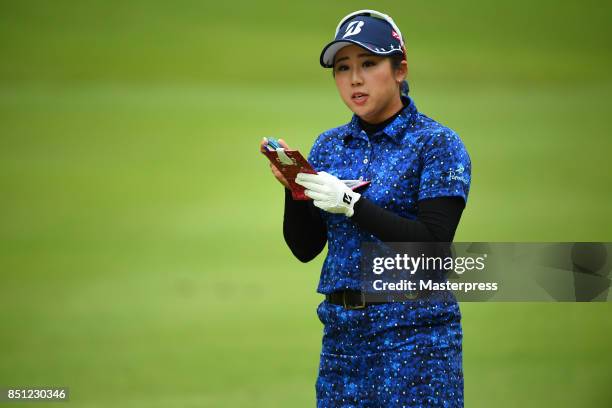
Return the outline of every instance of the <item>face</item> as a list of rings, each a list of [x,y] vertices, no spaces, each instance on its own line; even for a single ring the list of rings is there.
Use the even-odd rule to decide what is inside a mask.
[[[392,70],[390,59],[373,54],[356,45],[351,45],[343,48],[335,54],[334,68],[335,82],[341,97],[350,110],[369,123],[379,123],[390,117],[402,108],[402,104],[399,92],[399,85],[404,79],[407,68],[405,60],[399,70]]]

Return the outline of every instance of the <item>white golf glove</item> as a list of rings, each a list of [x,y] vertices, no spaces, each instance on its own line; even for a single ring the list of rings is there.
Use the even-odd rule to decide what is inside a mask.
[[[305,195],[313,199],[313,204],[317,207],[323,210],[331,213],[340,214],[350,217],[354,214],[354,206],[361,196],[360,194],[353,191],[340,180],[334,176],[325,172],[318,172],[318,174],[298,173],[295,180],[299,184],[306,188]]]

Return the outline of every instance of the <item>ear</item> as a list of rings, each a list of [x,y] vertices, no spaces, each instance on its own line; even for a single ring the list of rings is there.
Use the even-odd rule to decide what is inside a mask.
[[[406,77],[408,72],[408,68],[407,61],[403,60],[400,65],[400,66],[395,72],[395,78],[398,83],[401,83]]]

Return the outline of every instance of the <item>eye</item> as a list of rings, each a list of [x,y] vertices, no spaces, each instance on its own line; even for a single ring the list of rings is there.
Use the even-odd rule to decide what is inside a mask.
[[[362,64],[363,67],[368,67],[375,66],[376,64],[376,62],[372,60],[365,60]]]
[[[339,64],[341,65],[336,66],[335,70],[337,71],[335,72],[344,71],[348,70],[348,66],[344,64]]]

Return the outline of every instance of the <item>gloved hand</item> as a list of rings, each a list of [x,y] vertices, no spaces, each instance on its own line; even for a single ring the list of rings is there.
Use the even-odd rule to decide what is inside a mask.
[[[306,188],[305,195],[313,199],[313,204],[317,207],[330,213],[343,214],[350,218],[354,213],[354,206],[361,196],[360,194],[353,191],[340,180],[334,176],[324,172],[318,172],[318,174],[298,173],[295,182]]]

